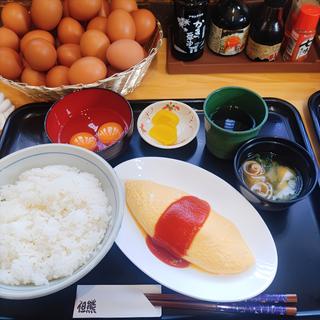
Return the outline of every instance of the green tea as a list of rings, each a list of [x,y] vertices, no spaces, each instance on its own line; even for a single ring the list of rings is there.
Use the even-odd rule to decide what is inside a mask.
[[[211,115],[211,119],[215,124],[224,129],[231,131],[244,131],[249,130],[255,127],[255,119],[250,115],[246,112],[238,107],[239,106],[235,106],[229,105],[231,106],[226,106],[219,108],[216,112]]]

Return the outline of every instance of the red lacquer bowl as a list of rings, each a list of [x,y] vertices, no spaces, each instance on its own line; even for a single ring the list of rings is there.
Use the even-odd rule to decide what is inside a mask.
[[[80,132],[87,132],[97,137],[97,133],[100,126],[109,122],[117,122],[123,129],[123,133],[117,141],[108,145],[104,144],[97,139],[97,147],[94,151],[107,160],[111,160],[122,152],[128,144],[132,135],[134,126],[133,115],[132,109],[128,101],[123,97],[117,93],[106,89],[92,88],[70,93],[54,104],[47,113],[45,121],[45,131],[50,141],[54,143],[69,143],[72,136]]]

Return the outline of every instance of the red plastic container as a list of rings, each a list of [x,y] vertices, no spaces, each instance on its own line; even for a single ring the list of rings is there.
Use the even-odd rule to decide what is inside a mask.
[[[298,16],[293,23],[292,29],[289,33],[285,41],[286,45],[284,50],[283,59],[286,61],[303,61],[306,59],[314,37],[316,32],[317,25],[319,20],[320,12],[320,7],[315,5],[309,4],[305,4],[301,6]]]
[[[69,94],[58,101],[51,107],[46,116],[45,123],[45,131],[50,141],[54,143],[69,143],[71,137],[75,134],[81,132],[91,133],[93,136],[97,136],[97,131],[100,126],[108,122],[116,122],[121,125],[124,131],[120,139],[110,145],[103,145],[97,138],[97,147],[95,151],[100,155],[107,160],[111,160],[122,152],[129,142],[133,131],[134,125],[132,108],[127,100],[117,93],[106,89],[93,88],[91,89],[86,89]]]

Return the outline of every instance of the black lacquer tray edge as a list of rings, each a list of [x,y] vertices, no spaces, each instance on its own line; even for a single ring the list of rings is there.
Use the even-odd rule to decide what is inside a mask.
[[[273,97],[263,97],[270,104],[275,103],[285,105],[287,109],[292,113],[298,126],[304,143],[303,147],[305,147],[312,157],[315,163],[318,164],[306,130],[301,116],[299,112],[294,105],[285,100]],[[29,103],[22,106],[13,111],[8,117],[3,128],[2,132],[0,136],[0,157],[2,157],[2,151],[7,139],[8,131],[10,128],[11,122],[16,116],[18,114],[32,108],[44,106],[48,108],[55,102],[35,102],[33,103]],[[318,121],[315,106],[314,100],[320,95],[320,91],[317,91],[309,98],[308,103],[309,108],[311,113],[319,142],[320,142],[320,121]],[[139,113],[148,105],[160,100],[160,99],[142,99],[144,100],[129,100],[130,104],[134,104],[135,106],[139,106],[141,104],[142,107],[137,107],[133,108],[134,113]],[[186,99],[175,99],[188,104],[188,103],[199,105],[194,109],[199,113],[203,112],[203,108],[204,98],[189,99],[185,98]],[[169,99],[161,99],[162,100],[176,100],[168,98]],[[320,177],[319,179],[319,185],[320,183]]]
[[[284,100],[276,98],[270,97],[263,98],[272,106],[272,103],[284,105],[286,106],[287,110],[289,110],[299,128],[299,134],[301,135],[304,144],[302,146],[311,154],[315,161],[315,156],[306,130],[301,117],[297,109],[290,103]],[[11,123],[17,115],[35,107],[41,108],[41,106],[49,108],[53,104],[46,102],[31,103],[24,105],[17,109],[9,115],[3,129],[2,133],[0,137],[0,156],[1,158],[2,150],[6,143],[6,139],[8,139],[8,134],[12,128]],[[136,114],[140,112],[144,108],[148,105],[156,101],[159,101],[159,99],[148,99],[144,100],[134,100],[128,101],[136,106],[133,110]],[[196,104],[198,107],[194,108],[197,112],[202,113],[203,111],[202,107],[203,105],[204,99],[198,98],[200,99],[160,99],[163,100],[178,100],[188,104],[189,103]],[[305,311],[298,313],[297,317],[314,317],[320,315],[320,309],[318,310],[311,310]],[[320,91],[316,93],[320,94]],[[138,106],[141,104],[141,107]]]
[[[0,136],[0,159],[2,156],[2,151],[7,139],[8,131],[10,129],[11,123],[16,116],[18,114],[24,112],[24,111],[35,107],[45,106],[49,107],[53,104],[49,102],[36,102],[34,103],[30,103],[23,105],[20,107],[16,109],[8,116],[6,120]]]
[[[295,118],[296,122],[299,127],[299,130],[302,136],[305,146],[304,146],[312,156],[315,162],[316,160],[310,141],[301,116],[299,112],[296,107],[287,101],[279,98],[271,97],[264,97],[263,99],[270,103],[279,103],[286,106],[287,110],[288,108]],[[186,103],[186,104],[191,103],[197,103],[201,104],[202,107],[204,100],[205,99],[198,98],[200,99],[176,99],[177,100]],[[139,103],[143,104],[147,103],[150,104],[154,102],[159,101],[159,99],[149,99],[147,100],[134,100],[132,101],[136,104],[140,104]],[[197,108],[196,111],[199,112],[203,112],[203,109]],[[144,108],[139,108],[141,109],[136,109],[133,111],[139,112]],[[175,99],[171,99],[167,98],[169,99],[160,99],[163,100],[175,100]],[[320,94],[320,90],[318,93]]]
[[[309,110],[312,120],[313,124],[316,134],[319,143],[320,145],[320,111],[316,109],[319,107],[315,103],[317,98],[320,98],[320,90],[312,94],[308,100],[308,106]]]
[[[286,108],[290,110],[295,118],[296,122],[298,126],[304,142],[305,146],[304,146],[311,155],[316,163],[317,163],[310,141],[302,119],[300,114],[294,105],[285,100],[273,97],[264,97],[265,100],[270,103],[279,103],[286,106]],[[15,118],[16,114],[22,112],[26,109],[43,106],[50,107],[54,102],[36,102],[34,103],[29,103],[22,106],[13,111],[8,117],[6,121],[0,137],[0,155],[2,152],[3,146],[4,146],[8,131],[10,127],[10,122]],[[157,101],[162,100],[176,100],[168,98],[169,99],[155,99],[133,100],[129,100],[130,104],[134,104],[139,106],[140,104],[145,106],[140,108],[139,107],[133,108],[134,113],[138,113],[142,111],[146,106]],[[199,108],[194,108],[198,112],[203,112],[202,105],[203,107],[204,98],[189,99],[175,99],[185,103],[199,104]],[[320,91],[313,94],[309,99],[308,104],[311,111],[315,114],[314,105],[313,101],[320,95]],[[319,140],[320,142],[320,122],[318,123],[314,122],[317,130]]]

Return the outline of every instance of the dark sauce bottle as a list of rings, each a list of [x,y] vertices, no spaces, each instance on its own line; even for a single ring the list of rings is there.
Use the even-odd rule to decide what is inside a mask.
[[[174,57],[179,60],[189,61],[197,59],[201,57],[203,53],[205,41],[207,11],[208,1],[206,0],[187,0],[185,1],[181,0],[174,0],[175,18],[172,33],[172,41],[171,50]]]
[[[282,41],[283,41],[284,35],[283,7],[286,1],[282,0],[265,0],[265,2],[261,14],[257,15],[257,18],[252,22],[249,33],[249,37],[246,49],[246,53],[250,59],[257,61],[274,61],[279,53]]]
[[[250,24],[250,16],[248,7],[240,0],[219,0],[217,4],[213,6],[211,16],[210,27],[210,31],[208,39],[208,47],[215,53],[226,56],[234,55],[240,53],[245,47]]]

